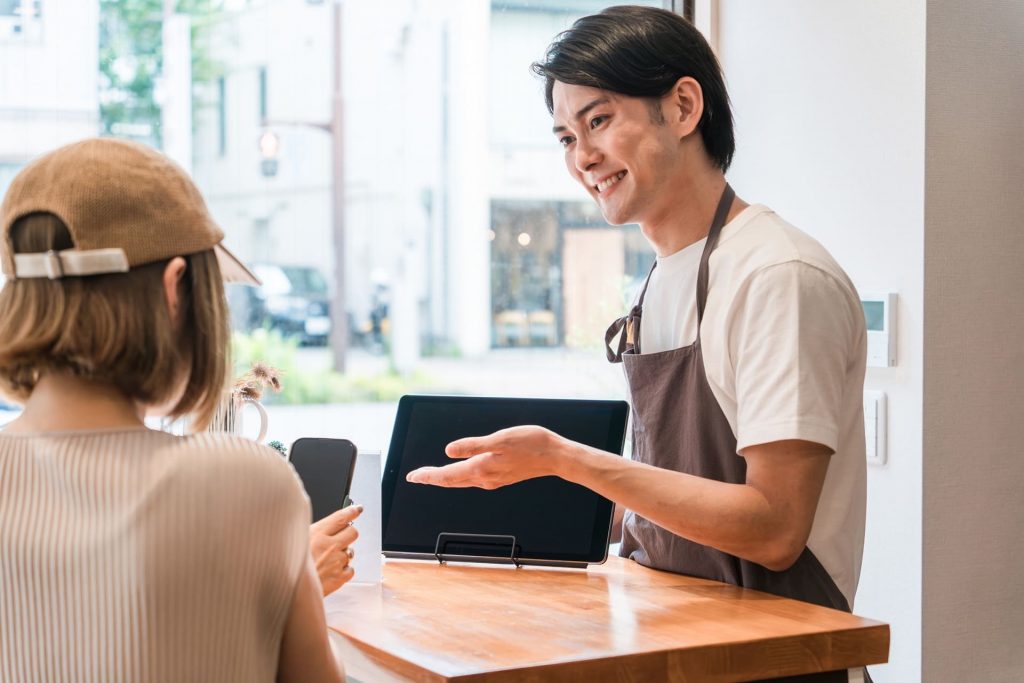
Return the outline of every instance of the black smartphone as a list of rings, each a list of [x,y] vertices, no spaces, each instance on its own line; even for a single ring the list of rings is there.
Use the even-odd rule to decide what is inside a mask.
[[[350,504],[349,497],[358,449],[352,442],[344,439],[318,438],[299,438],[291,447],[289,459],[303,484],[311,502],[313,523]]]

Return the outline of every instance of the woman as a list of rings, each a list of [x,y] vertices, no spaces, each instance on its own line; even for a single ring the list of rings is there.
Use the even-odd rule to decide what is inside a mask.
[[[178,167],[148,147],[99,138],[64,147],[33,162],[15,178],[0,208],[0,255],[7,283],[0,293],[0,390],[24,404],[24,411],[0,435],[0,681],[344,681],[328,644],[320,583],[309,551],[309,504],[290,466],[272,450],[236,436],[203,432],[221,398],[228,370],[228,316],[221,277],[245,281],[253,276],[219,244],[224,235],[213,222],[197,189]],[[183,437],[145,428],[146,412],[191,418],[196,434]],[[352,577],[347,555],[334,559],[334,586]],[[360,510],[353,507],[335,521],[347,528]],[[344,533],[348,544],[356,537],[352,528]]]

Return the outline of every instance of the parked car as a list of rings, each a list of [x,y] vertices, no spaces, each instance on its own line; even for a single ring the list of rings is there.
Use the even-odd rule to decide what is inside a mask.
[[[235,329],[247,331],[263,327],[279,331],[286,336],[298,337],[302,344],[317,345],[327,345],[331,330],[331,322],[329,314],[329,295],[325,278],[316,267],[272,264],[253,264],[252,269],[262,282],[261,287],[231,286],[228,293]]]

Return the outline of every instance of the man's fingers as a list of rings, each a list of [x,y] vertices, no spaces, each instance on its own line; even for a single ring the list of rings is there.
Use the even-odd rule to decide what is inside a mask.
[[[469,461],[442,467],[424,467],[411,471],[406,478],[410,483],[425,484],[446,487],[468,487],[477,485],[471,476],[467,466]]]
[[[499,433],[496,433],[490,435],[481,437],[469,437],[457,440],[448,444],[445,449],[446,455],[450,458],[459,459],[472,457],[492,450],[496,441]]]
[[[332,536],[350,526],[353,521],[363,512],[363,505],[351,505],[335,512],[313,524],[316,530],[324,534]]]

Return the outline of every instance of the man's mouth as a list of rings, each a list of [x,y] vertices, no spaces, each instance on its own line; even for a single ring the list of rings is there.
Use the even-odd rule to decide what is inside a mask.
[[[626,175],[626,171],[623,170],[606,178],[594,186],[595,190],[600,194],[619,181]]]

